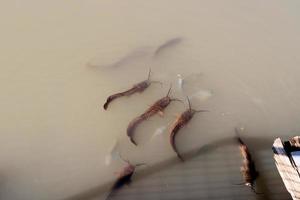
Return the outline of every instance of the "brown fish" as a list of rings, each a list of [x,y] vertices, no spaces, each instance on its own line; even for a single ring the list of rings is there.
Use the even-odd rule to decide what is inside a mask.
[[[137,145],[137,144],[133,138],[134,133],[136,128],[142,121],[146,120],[152,116],[158,113],[161,115],[163,114],[163,110],[169,105],[171,101],[181,101],[181,100],[174,98],[169,97],[170,92],[171,90],[171,86],[166,96],[158,100],[149,108],[142,114],[131,121],[128,126],[127,130],[127,134],[133,144]]]
[[[103,106],[104,109],[107,110],[109,104],[114,100],[120,97],[127,96],[129,96],[135,93],[141,93],[151,85],[151,83],[161,83],[157,81],[150,81],[151,69],[149,71],[147,80],[145,80],[141,82],[134,85],[133,86],[132,88],[126,91],[114,94],[108,97],[104,105]]]
[[[241,172],[244,180],[244,185],[250,187],[256,194],[260,194],[262,193],[257,193],[254,188],[254,185],[256,180],[259,175],[258,171],[256,171],[256,169],[254,161],[253,162],[252,157],[249,150],[247,146],[242,140],[239,136],[239,132],[237,128],[235,128],[236,136],[237,142],[238,140],[239,147],[243,160],[243,164],[241,168]]]
[[[125,160],[119,155],[121,159],[125,162],[126,162],[126,166],[118,173],[119,175],[118,179],[117,180],[112,187],[110,193],[106,199],[110,199],[109,198],[113,191],[120,189],[122,187],[127,184],[128,186],[131,182],[131,178],[133,175],[136,169],[136,167],[142,166],[143,165],[147,165],[144,163],[135,164],[131,164],[128,160]]]
[[[185,111],[177,118],[172,127],[170,133],[170,143],[174,151],[177,155],[178,158],[182,161],[184,161],[183,157],[180,154],[177,148],[175,143],[175,139],[176,135],[180,129],[184,127],[193,117],[195,113],[202,112],[207,112],[207,110],[196,110],[192,109],[190,103],[189,98],[187,98],[189,106],[189,108]]]

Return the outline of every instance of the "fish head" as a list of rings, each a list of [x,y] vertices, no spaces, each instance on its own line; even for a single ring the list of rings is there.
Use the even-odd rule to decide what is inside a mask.
[[[159,105],[161,108],[165,108],[166,107],[170,104],[171,100],[172,99],[168,96],[167,96],[165,97],[164,97],[160,100]]]
[[[145,90],[150,84],[150,81],[146,80],[144,81],[143,81],[137,84],[136,87],[141,91]]]
[[[197,111],[193,109],[190,109],[188,113],[187,111],[187,116],[190,120],[197,112]]]
[[[181,114],[181,118],[183,121],[187,121],[186,122],[190,120],[196,112],[195,112],[192,110],[189,109],[185,111]]]
[[[149,86],[151,83],[149,80],[146,80],[141,83],[141,87],[145,88]]]

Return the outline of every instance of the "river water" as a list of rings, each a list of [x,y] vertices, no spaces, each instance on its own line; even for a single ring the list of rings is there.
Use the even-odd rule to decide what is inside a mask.
[[[274,168],[271,149],[272,140],[279,136],[288,137],[299,134],[300,126],[300,81],[299,77],[300,55],[299,2],[294,0],[210,1],[141,1],[137,0],[125,1],[105,0],[71,1],[1,0],[0,21],[1,26],[0,49],[1,132],[0,149],[0,198],[6,200],[40,200],[65,199],[102,185],[111,183],[116,177],[115,173],[125,164],[120,160],[104,161],[118,140],[118,150],[125,158],[135,162],[145,162],[150,166],[175,156],[169,144],[168,128],[176,115],[186,109],[187,103],[174,102],[167,108],[163,117],[155,116],[138,128],[136,136],[139,146],[132,145],[126,135],[126,128],[130,120],[145,110],[156,100],[165,95],[172,83],[171,96],[185,100],[186,95],[192,96],[191,103],[194,108],[210,110],[209,112],[198,114],[176,139],[181,151],[186,151],[222,138],[234,136],[234,126],[246,128],[243,137],[250,138],[249,145],[259,158],[263,155],[258,168],[263,169],[266,161]],[[108,95],[130,88],[134,84],[147,78],[148,71],[151,66],[151,80],[160,81],[164,84],[152,84],[145,92],[117,100],[105,111],[101,108]],[[279,175],[274,170],[276,180],[280,182]],[[178,82],[183,79],[183,91]],[[173,39],[168,45],[162,45]]]

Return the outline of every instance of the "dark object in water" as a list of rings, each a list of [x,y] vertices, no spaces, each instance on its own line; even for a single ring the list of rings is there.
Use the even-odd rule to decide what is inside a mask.
[[[158,56],[160,54],[164,51],[168,49],[169,48],[173,47],[179,44],[182,40],[182,38],[178,37],[174,38],[173,38],[167,41],[161,45],[155,50],[154,55],[154,56]]]
[[[164,109],[169,105],[171,101],[181,101],[181,100],[169,97],[170,92],[171,90],[171,86],[166,96],[158,100],[149,108],[142,114],[131,121],[128,126],[127,130],[127,134],[133,144],[137,145],[137,144],[133,138],[134,133],[136,128],[142,121],[146,120],[157,113],[159,113],[162,115]]]
[[[131,180],[131,178],[135,170],[136,166],[131,164],[128,161],[127,164],[123,169],[119,176],[118,180],[115,183],[112,188],[112,190],[115,190],[120,188],[126,184],[130,184]]]
[[[175,138],[179,130],[185,126],[193,117],[195,113],[200,112],[208,112],[205,110],[196,110],[192,109],[190,103],[189,98],[187,98],[188,102],[189,108],[180,115],[179,116],[174,123],[174,124],[171,129],[170,134],[170,143],[174,151],[177,155],[178,158],[182,161],[184,161],[183,157],[180,154],[176,146],[175,142]]]
[[[145,47],[141,47],[134,49],[121,57],[117,60],[109,64],[103,65],[91,64],[93,63],[88,62],[87,65],[89,67],[94,68],[111,69],[118,68],[133,62],[133,61],[142,59],[150,56],[152,52],[151,49],[151,47],[147,46],[143,46]]]
[[[131,178],[133,175],[135,171],[136,167],[143,166],[141,165],[146,165],[145,163],[141,163],[133,165],[128,160],[124,160],[119,153],[120,158],[125,162],[126,162],[126,166],[123,169],[119,174],[119,178],[118,179],[114,184],[111,189],[111,191],[107,198],[106,199],[110,196],[112,192],[121,188],[125,185],[129,185],[131,182]]]
[[[104,109],[107,110],[109,104],[114,100],[120,97],[127,96],[129,96],[133,94],[138,92],[140,93],[147,89],[151,84],[152,83],[156,81],[150,81],[151,69],[149,71],[147,80],[145,80],[141,82],[136,84],[130,89],[126,91],[114,94],[108,97],[104,105],[103,106]]]
[[[259,175],[258,171],[256,171],[255,164],[254,162],[247,146],[242,140],[239,135],[239,132],[237,128],[235,128],[236,138],[238,142],[241,155],[243,159],[243,164],[241,168],[241,172],[244,180],[244,185],[250,187],[253,192],[257,194],[263,194],[261,193],[257,193],[255,189],[254,188],[255,182]]]

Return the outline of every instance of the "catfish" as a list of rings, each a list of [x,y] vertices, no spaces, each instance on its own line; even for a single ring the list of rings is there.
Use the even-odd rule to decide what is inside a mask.
[[[150,81],[151,69],[150,69],[148,74],[148,78],[147,79],[132,86],[133,87],[123,92],[120,92],[109,96],[103,106],[104,110],[107,110],[110,103],[114,100],[121,97],[126,96],[131,96],[133,94],[137,93],[141,93],[145,91],[152,83],[160,83],[161,85],[161,82],[157,81]]]
[[[189,98],[187,97],[189,108],[179,115],[173,124],[170,131],[170,143],[172,147],[172,148],[177,155],[177,156],[181,161],[185,161],[179,152],[175,143],[175,140],[176,136],[180,129],[181,129],[188,124],[195,114],[201,112],[207,112],[207,110],[195,110],[191,108],[191,106]]]
[[[244,181],[242,184],[251,188],[252,191],[257,194],[263,194],[261,193],[257,193],[254,187],[256,179],[258,178],[259,174],[259,173],[256,169],[255,164],[253,160],[248,147],[247,146],[242,140],[239,135],[239,132],[237,128],[235,128],[236,138],[237,141],[239,145],[239,149],[243,160],[243,163],[240,169]]]
[[[139,124],[148,119],[152,116],[158,113],[162,116],[163,114],[164,109],[173,101],[182,101],[180,100],[175,98],[171,98],[169,95],[172,87],[170,85],[170,89],[168,91],[166,96],[160,99],[155,102],[142,114],[132,120],[129,124],[127,128],[127,135],[132,143],[137,146],[137,144],[133,137],[135,130]]]

